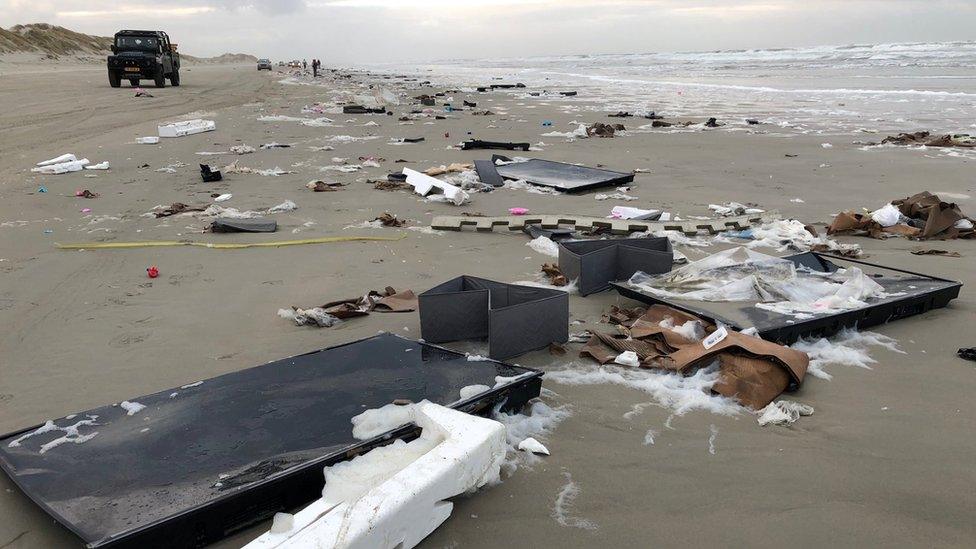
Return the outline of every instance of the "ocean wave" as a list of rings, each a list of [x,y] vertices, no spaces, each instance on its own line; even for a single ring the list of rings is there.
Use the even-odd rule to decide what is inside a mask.
[[[752,86],[737,84],[728,84],[697,82],[637,79],[588,74],[584,73],[561,73],[550,70],[549,74],[577,78],[583,78],[600,82],[634,84],[688,88],[698,88],[722,90],[734,90],[752,92],[793,94],[808,95],[823,95],[827,94],[842,95],[892,95],[896,96],[913,95],[962,98],[971,97],[976,97],[976,93],[940,90],[894,89],[836,88],[780,88],[765,86]]]

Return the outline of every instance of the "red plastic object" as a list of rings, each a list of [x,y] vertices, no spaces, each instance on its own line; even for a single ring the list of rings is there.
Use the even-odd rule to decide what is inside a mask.
[[[159,275],[159,271],[157,267],[155,266],[150,266],[147,270],[147,274],[149,278],[157,278]]]

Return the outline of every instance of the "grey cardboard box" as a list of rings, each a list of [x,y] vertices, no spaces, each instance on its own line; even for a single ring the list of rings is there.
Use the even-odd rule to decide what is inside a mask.
[[[568,293],[560,290],[503,283],[465,275],[450,280],[418,295],[422,339],[434,343],[472,339],[488,339],[490,358],[501,360],[546,347],[553,342],[568,342],[568,327],[569,305]]]
[[[637,271],[653,274],[670,272],[673,261],[673,250],[669,239],[665,237],[649,238],[563,241],[559,243],[559,268],[569,280],[578,280],[579,293],[583,296],[609,289],[611,282],[628,279]]]

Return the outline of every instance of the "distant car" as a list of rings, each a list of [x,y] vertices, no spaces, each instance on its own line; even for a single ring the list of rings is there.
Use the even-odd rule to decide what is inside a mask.
[[[122,30],[116,33],[111,47],[112,55],[107,57],[108,75],[111,87],[120,87],[122,79],[128,80],[133,87],[138,86],[140,79],[153,80],[157,88],[165,87],[165,79],[169,78],[172,86],[180,86],[180,60],[176,44],[172,44],[167,34],[161,31],[133,30]]]
[[[268,59],[259,59],[257,62],[257,70],[265,70],[272,71],[272,62]]]

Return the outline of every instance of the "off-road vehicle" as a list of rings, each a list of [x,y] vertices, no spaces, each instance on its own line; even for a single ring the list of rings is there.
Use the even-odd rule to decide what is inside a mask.
[[[108,56],[107,63],[109,80],[111,87],[120,87],[122,79],[128,80],[133,87],[138,86],[141,78],[153,80],[157,88],[165,87],[165,79],[169,78],[171,85],[180,86],[180,78],[179,74],[180,60],[176,44],[172,44],[167,34],[161,31],[131,30],[121,30],[115,34],[112,49],[113,55]]]

